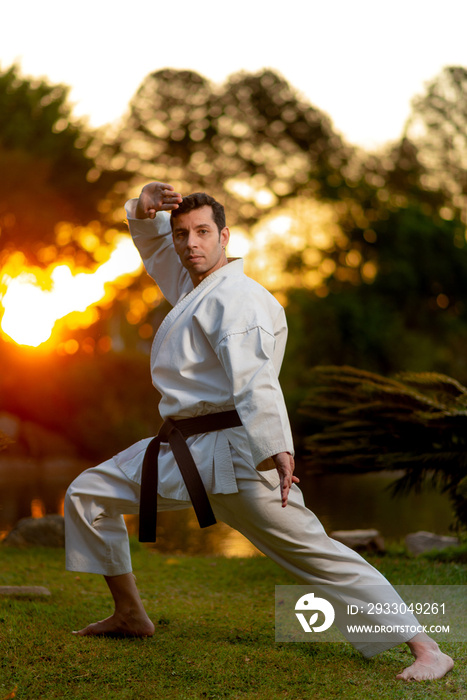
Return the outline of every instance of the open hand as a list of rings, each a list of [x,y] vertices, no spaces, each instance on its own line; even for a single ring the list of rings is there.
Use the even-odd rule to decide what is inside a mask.
[[[280,477],[280,487],[281,491],[282,507],[286,507],[288,502],[288,494],[293,483],[299,483],[298,477],[294,476],[293,473],[295,465],[293,457],[287,452],[282,452],[272,456],[275,463],[275,465]]]
[[[182,200],[181,194],[174,192],[174,187],[168,183],[156,182],[152,182],[143,187],[136,208],[136,218],[142,219],[149,218],[153,219],[158,211],[168,211],[177,209]]]

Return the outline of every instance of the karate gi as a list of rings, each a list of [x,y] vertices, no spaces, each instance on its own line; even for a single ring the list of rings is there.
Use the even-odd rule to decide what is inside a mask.
[[[284,353],[287,333],[284,311],[276,299],[261,286],[243,274],[242,260],[234,260],[210,274],[195,287],[174,250],[168,213],[158,212],[154,220],[134,218],[136,199],[126,204],[130,230],[148,273],[156,280],[164,295],[173,306],[155,336],[151,353],[152,380],[162,397],[159,406],[160,417],[178,419],[237,409],[243,426],[187,438],[187,442],[210,499],[216,518],[241,532],[260,550],[278,563],[304,584],[337,585],[334,605],[337,620],[345,602],[338,589],[347,590],[352,586],[384,586],[386,600],[400,602],[400,598],[384,578],[359,555],[327,536],[317,518],[305,507],[300,489],[292,485],[287,508],[282,508],[278,474],[270,457],[280,452],[294,453],[291,431],[278,376]],[[67,557],[67,569],[114,576],[131,571],[127,534],[122,514],[138,513],[141,468],[148,437],[95,468],[81,474],[69,488],[65,502]],[[188,493],[170,448],[162,444],[159,458],[158,510],[190,507]],[[388,644],[354,644],[366,657],[415,636],[407,632]],[[404,616],[397,620],[392,614],[390,624],[418,624],[413,616]],[[381,623],[382,619],[372,615],[371,623]]]

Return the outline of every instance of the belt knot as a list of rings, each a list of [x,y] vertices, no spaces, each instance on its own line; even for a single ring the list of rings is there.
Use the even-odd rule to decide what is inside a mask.
[[[161,442],[168,442],[171,448],[182,475],[201,528],[215,524],[216,520],[203,483],[186,441],[186,438],[197,434],[211,432],[234,427],[238,427],[242,425],[240,418],[236,410],[231,410],[190,418],[177,420],[170,418],[166,419],[161,427],[157,436],[148,444],[143,461],[141,486],[139,538],[140,542],[156,542],[157,511],[158,455]]]

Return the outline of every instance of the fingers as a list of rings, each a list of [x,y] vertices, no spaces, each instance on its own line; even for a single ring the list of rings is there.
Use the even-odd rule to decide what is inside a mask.
[[[273,459],[280,478],[280,486],[282,507],[286,507],[288,502],[288,497],[291,486],[295,483],[299,483],[299,479],[293,475],[295,465],[293,457],[289,452],[283,452],[272,455],[272,459]]]
[[[167,211],[177,209],[182,200],[181,194],[177,193],[173,193],[164,189],[161,193],[161,201],[160,210]]]
[[[155,186],[152,195],[152,200],[159,210],[168,211],[176,209],[182,201],[182,197],[180,193],[174,192],[173,186],[163,183],[154,183]]]
[[[282,483],[281,486],[281,495],[282,507],[284,508],[287,506],[288,502],[288,497],[290,489],[290,484]]]
[[[283,508],[287,506],[289,493],[292,483],[292,474],[287,472],[281,475],[280,480],[281,496],[282,506]]]
[[[157,182],[153,182],[144,186],[142,190],[137,204],[136,211],[137,218],[144,218],[148,217],[153,219],[158,211],[170,211],[177,209],[182,200],[182,194],[174,192],[174,187],[168,183]]]
[[[292,476],[290,481],[281,482],[281,493],[282,507],[286,507],[288,503],[288,497],[292,484],[294,483],[298,484],[300,481],[298,477]]]

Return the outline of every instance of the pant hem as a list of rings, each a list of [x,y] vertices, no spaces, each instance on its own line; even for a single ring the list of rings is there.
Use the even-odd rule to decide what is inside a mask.
[[[87,567],[83,568],[70,565],[66,564],[66,570],[70,572],[83,573],[94,574],[106,576],[117,576],[122,575],[133,572],[131,567],[130,569],[105,571],[101,568],[97,567]]]

